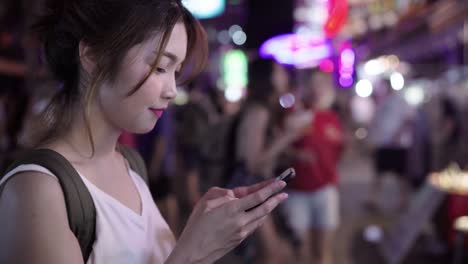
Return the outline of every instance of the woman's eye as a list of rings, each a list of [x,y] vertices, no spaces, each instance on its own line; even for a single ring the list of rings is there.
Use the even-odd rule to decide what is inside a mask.
[[[156,68],[156,72],[159,73],[166,73],[166,70],[162,68]]]

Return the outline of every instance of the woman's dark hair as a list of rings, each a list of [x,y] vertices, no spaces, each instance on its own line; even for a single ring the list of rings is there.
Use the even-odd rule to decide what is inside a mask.
[[[272,79],[274,68],[275,61],[271,59],[256,59],[250,63],[248,67],[248,88],[247,101],[254,102],[264,104],[268,104],[269,99],[275,91]]]
[[[51,140],[61,135],[70,128],[74,114],[77,109],[85,109],[85,118],[88,128],[90,141],[94,150],[94,145],[89,124],[90,107],[98,86],[105,81],[113,81],[120,69],[122,60],[130,48],[146,40],[156,32],[161,34],[162,38],[155,50],[159,53],[152,66],[153,70],[157,65],[166,46],[171,33],[176,23],[181,22],[185,25],[188,39],[187,56],[182,69],[184,80],[189,80],[204,68],[207,57],[207,49],[206,35],[200,24],[182,4],[180,0],[46,0],[43,13],[32,27],[42,42],[47,63],[53,75],[63,84],[44,113],[44,118],[48,125],[47,129],[40,138],[39,143]],[[81,41],[90,48],[90,54],[96,62],[96,70],[92,73],[90,85],[86,87],[79,87],[81,69],[79,55],[79,45]],[[149,77],[152,70],[132,90],[128,95],[135,93]],[[186,72],[189,67],[191,72]]]

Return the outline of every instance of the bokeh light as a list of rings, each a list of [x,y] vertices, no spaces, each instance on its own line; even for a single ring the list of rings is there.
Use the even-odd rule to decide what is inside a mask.
[[[247,39],[247,36],[245,32],[241,31],[237,31],[232,35],[232,39],[235,44],[239,46],[244,45]]]
[[[321,71],[331,73],[334,71],[334,65],[332,60],[330,59],[325,59],[320,62],[319,67]]]
[[[394,90],[399,90],[403,89],[405,82],[404,78],[402,74],[398,72],[396,72],[392,74],[390,78],[391,85]]]
[[[225,98],[230,102],[237,102],[241,99],[243,95],[243,91],[242,87],[239,87],[231,86],[225,89]]]
[[[352,86],[352,85],[354,81],[354,79],[352,77],[348,76],[340,76],[339,79],[339,83],[341,86],[346,88]]]
[[[356,85],[356,94],[361,97],[365,98],[370,96],[373,92],[373,87],[372,83],[368,80],[366,79],[362,79],[364,80],[360,80]]]
[[[238,25],[235,24],[231,26],[228,31],[230,36],[232,37],[234,34],[235,33],[239,31],[243,31],[242,27],[241,27]]]
[[[382,73],[386,70],[385,66],[381,60],[376,59],[368,61],[365,65],[364,68],[366,74],[372,76],[378,75]]]
[[[186,91],[181,89],[177,92],[177,94],[174,100],[174,104],[179,105],[183,105],[189,102],[189,97]]]
[[[411,105],[415,105],[414,106],[421,104],[424,101],[425,95],[423,88],[419,86],[415,85],[407,88],[404,93],[404,97],[407,102]]]
[[[230,35],[229,34],[228,30],[223,30],[219,32],[217,38],[219,42],[220,43],[225,45],[230,43],[231,39]]]
[[[223,58],[222,66],[224,85],[226,87],[246,87],[247,83],[248,61],[246,54],[243,51],[235,49],[237,50],[231,50],[226,53]]]
[[[225,10],[225,0],[182,0],[183,5],[197,18],[202,19],[206,19],[215,17],[221,15]]]
[[[284,108],[289,108],[293,107],[296,101],[296,100],[295,96],[291,93],[287,93],[287,94],[281,96],[279,100],[280,105]]]
[[[367,129],[363,128],[358,128],[355,133],[356,138],[360,140],[361,140],[365,139],[368,135],[368,133]]]

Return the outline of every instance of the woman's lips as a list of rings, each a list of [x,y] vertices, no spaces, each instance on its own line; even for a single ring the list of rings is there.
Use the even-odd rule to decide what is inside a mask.
[[[150,109],[151,113],[152,112],[159,118],[163,115],[164,111],[164,109]]]

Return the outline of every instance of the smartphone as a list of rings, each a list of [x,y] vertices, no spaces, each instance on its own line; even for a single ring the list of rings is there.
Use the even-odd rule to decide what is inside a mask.
[[[287,182],[291,179],[295,177],[296,175],[294,168],[288,168],[278,176],[274,179],[277,181],[281,180]],[[273,196],[277,194],[278,193],[275,193],[263,202],[245,211],[247,212],[252,210],[260,206],[261,205]]]
[[[282,180],[286,182],[287,182],[291,179],[295,177],[296,175],[294,168],[288,168],[282,173],[278,176],[277,175],[276,180]]]

